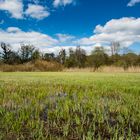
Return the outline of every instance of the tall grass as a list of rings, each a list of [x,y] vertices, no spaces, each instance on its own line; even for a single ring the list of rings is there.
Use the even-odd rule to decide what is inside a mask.
[[[62,71],[63,67],[63,66],[56,62],[38,61],[40,60],[37,61],[33,63],[30,62],[30,63],[21,64],[17,65],[13,65],[1,64],[0,67],[0,71],[5,72],[14,72],[18,71],[25,72],[42,71]]]

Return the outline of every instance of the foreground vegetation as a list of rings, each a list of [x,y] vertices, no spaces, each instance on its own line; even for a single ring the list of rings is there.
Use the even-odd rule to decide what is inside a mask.
[[[73,140],[90,140],[97,139],[101,140],[110,139],[116,140],[131,139],[136,140],[140,139],[140,74],[126,73],[121,74],[87,73],[41,73],[0,73],[0,139],[5,140],[44,140],[64,140],[68,139]]]

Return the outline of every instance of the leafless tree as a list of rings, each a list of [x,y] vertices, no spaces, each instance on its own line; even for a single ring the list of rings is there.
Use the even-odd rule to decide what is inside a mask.
[[[111,42],[111,54],[114,55],[119,53],[120,49],[120,43],[118,42]]]

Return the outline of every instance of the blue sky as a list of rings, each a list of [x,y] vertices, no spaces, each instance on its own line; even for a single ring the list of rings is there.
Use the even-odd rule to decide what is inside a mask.
[[[129,47],[133,50],[138,53],[140,52],[140,16],[139,12],[140,8],[140,0],[0,0],[0,40],[10,44],[14,49],[18,49],[21,43],[29,43],[34,45],[39,48],[43,51],[56,52],[62,48],[68,49],[70,47],[74,47],[79,45],[83,48],[89,52],[96,46],[104,46],[109,49],[110,42],[119,41],[122,47]]]

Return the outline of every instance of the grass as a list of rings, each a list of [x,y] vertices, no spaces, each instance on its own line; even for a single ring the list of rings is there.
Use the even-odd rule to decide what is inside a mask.
[[[37,60],[37,61],[30,62],[22,64],[9,65],[7,64],[0,64],[0,72],[42,72],[53,71],[57,71],[55,72],[61,71],[63,70],[63,66],[60,64],[56,62],[49,62],[41,60]]]
[[[0,139],[5,140],[15,139],[22,140],[67,140],[103,140],[110,139],[114,140],[133,139],[140,140],[140,73],[81,73],[74,72],[72,73],[62,72],[56,73],[42,73],[38,72],[34,73],[22,73],[18,72],[16,73],[0,73]]]
[[[140,73],[140,67],[139,66],[135,66],[129,67],[126,69],[122,68],[124,67],[110,66],[104,66],[100,67],[97,71],[96,69],[96,72],[98,72],[111,73],[109,72],[113,73],[111,72],[118,73]],[[66,68],[62,71],[67,72],[94,72],[95,70],[94,67],[88,67],[86,68]]]

